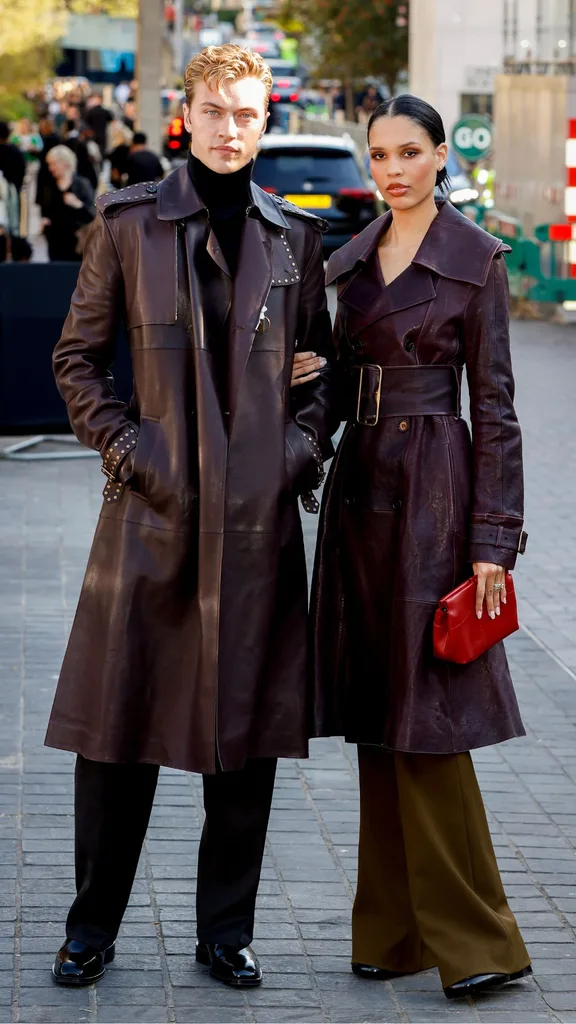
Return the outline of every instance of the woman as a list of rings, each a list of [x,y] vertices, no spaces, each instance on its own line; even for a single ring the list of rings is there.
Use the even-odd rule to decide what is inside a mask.
[[[41,208],[44,203],[46,196],[51,193],[53,180],[47,165],[46,160],[49,151],[61,143],[61,139],[55,128],[54,122],[48,118],[40,120],[39,129],[43,144],[43,149],[40,155],[36,186],[36,202]]]
[[[478,578],[476,614],[496,616],[506,598],[505,575],[524,546],[521,437],[513,406],[514,387],[509,352],[507,275],[503,255],[508,248],[434,196],[446,180],[447,147],[441,118],[433,108],[415,97],[402,96],[379,105],[368,125],[372,175],[391,210],[333,255],[328,264],[328,283],[337,282],[338,310],[335,331],[348,422],[326,486],[313,589],[317,734],[343,734],[358,745],[361,800],[358,888],[353,913],[353,970],[359,977],[384,979],[438,966],[446,996],[454,999],[531,974],[528,954],[504,894],[469,750],[524,734],[502,644],[466,667],[435,660],[432,647],[432,624],[437,601],[474,572]],[[470,393],[473,444],[460,413],[461,373],[465,365]],[[297,364],[295,383],[309,379],[318,370],[312,357]]]
[[[11,136],[10,141],[19,148],[28,163],[32,163],[37,160],[41,153],[43,148],[43,142],[39,131],[36,131],[30,119],[25,117],[20,119],[17,128]]]
[[[122,181],[126,168],[126,163],[130,154],[130,150],[133,136],[133,132],[119,120],[115,120],[110,127],[110,179],[112,186],[118,189],[122,187]]]
[[[50,261],[81,261],[81,246],[79,242],[78,233],[83,227],[89,225],[95,217],[94,196],[90,183],[76,174],[77,163],[75,154],[65,145],[58,145],[51,149],[47,155],[46,162],[53,179],[49,187],[45,189],[42,199],[42,225],[47,241]]]

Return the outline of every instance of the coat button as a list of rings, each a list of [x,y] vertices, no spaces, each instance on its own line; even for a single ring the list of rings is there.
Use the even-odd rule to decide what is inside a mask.
[[[405,349],[407,352],[411,352],[415,349],[415,344],[412,340],[408,339],[407,339],[404,344]]]
[[[405,432],[409,430],[409,424],[406,420],[402,420],[399,424],[399,429],[401,432]]]
[[[194,333],[193,332],[193,325],[191,324],[187,324],[186,327],[186,332],[190,334]]]
[[[150,194],[156,194],[158,190],[156,185],[154,184],[148,184],[146,188],[146,192]]]
[[[392,507],[394,511],[401,511],[401,510],[403,506],[402,500],[398,499],[392,503]]]

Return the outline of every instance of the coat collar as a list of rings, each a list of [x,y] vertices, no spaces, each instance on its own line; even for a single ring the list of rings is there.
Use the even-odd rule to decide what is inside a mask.
[[[446,200],[438,203],[439,210],[412,262],[443,277],[475,285],[483,286],[486,282],[492,260],[496,254],[511,251],[510,247],[494,236],[490,235],[459,212]],[[366,264],[392,222],[392,212],[388,211],[335,253],[329,260],[327,272],[327,285],[332,283],[355,268],[358,263]]]
[[[206,209],[205,205],[190,178],[186,163],[169,174],[157,187],[157,216],[160,221],[184,220]],[[265,221],[285,230],[290,230],[290,224],[276,201],[253,182],[250,182],[250,190],[252,205]]]

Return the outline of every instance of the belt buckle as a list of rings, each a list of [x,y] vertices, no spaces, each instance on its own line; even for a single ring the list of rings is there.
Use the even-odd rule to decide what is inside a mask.
[[[379,419],[383,374],[383,369],[381,365],[375,364],[362,364],[360,368],[360,375],[358,389],[357,417],[357,424],[372,427],[377,426]],[[362,398],[363,374],[365,368],[373,368],[378,370],[378,385],[374,398],[376,402],[376,408],[375,415],[367,420],[360,420],[360,409]]]
[[[107,477],[110,482],[116,482],[115,470],[110,471],[105,465],[101,465],[101,472]]]

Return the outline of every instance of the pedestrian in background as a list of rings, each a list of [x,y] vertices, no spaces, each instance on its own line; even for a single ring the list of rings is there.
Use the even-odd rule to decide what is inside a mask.
[[[54,147],[61,144],[61,140],[60,136],[56,130],[53,122],[49,119],[45,118],[40,121],[39,125],[39,129],[43,142],[43,149],[39,159],[39,165],[36,183],[36,204],[41,207],[44,203],[47,192],[51,191],[53,182],[53,178],[46,162],[47,155]]]
[[[52,186],[44,192],[41,210],[43,231],[47,241],[50,261],[81,261],[81,255],[78,235],[81,229],[92,222],[95,216],[94,192],[89,182],[76,173],[77,163],[75,154],[66,145],[59,145],[51,150],[47,157],[47,165],[53,179]]]
[[[10,140],[20,151],[24,156],[27,163],[34,163],[42,152],[43,144],[39,131],[35,129],[29,118],[21,118],[16,129],[12,134]]]
[[[64,145],[68,147],[76,156],[78,176],[88,181],[95,193],[98,186],[98,171],[93,159],[91,158],[87,144],[84,140],[77,121],[71,120],[67,122],[63,138]]]
[[[110,151],[109,155],[110,165],[110,180],[112,185],[116,188],[121,188],[124,175],[126,171],[126,163],[129,156],[133,137],[132,131],[124,124],[119,120],[114,120],[110,126],[109,133],[109,141]]]
[[[318,734],[340,733],[358,745],[361,811],[358,883],[353,915],[353,971],[362,978],[383,980],[437,966],[447,998],[467,996],[531,974],[529,957],[503,889],[470,750],[525,735],[502,643],[467,665],[451,664],[433,657],[432,624],[439,600],[473,573],[477,576],[476,615],[496,617],[506,599],[506,571],[514,567],[518,551],[524,548],[521,436],[513,405],[514,388],[508,330],[508,288],[504,254],[510,248],[459,214],[447,200],[435,204],[435,189],[446,182],[447,145],[440,115],[420,98],[402,96],[378,106],[367,127],[373,178],[391,208],[330,258],[326,280],[338,283],[338,309],[335,331],[348,424],[327,481],[317,553],[312,603],[318,693],[329,695],[316,709]],[[461,375],[467,368],[473,441],[460,411]]]
[[[164,171],[158,156],[147,147],[147,136],[142,132],[136,132],[133,137],[129,154],[126,159],[123,176],[126,185],[132,185],[152,181],[160,181],[164,176]]]
[[[8,124],[4,121],[0,121],[0,171],[8,182],[14,185],[18,193],[21,191],[26,172],[26,161],[21,151],[10,139],[10,129]]]
[[[11,251],[11,242],[19,233],[20,207],[18,193],[15,186],[5,178],[4,174],[0,170],[0,263],[4,262]]]
[[[122,121],[133,133],[135,131],[136,117],[136,105],[135,98],[132,96],[124,103]]]
[[[102,97],[98,94],[94,94],[87,98],[84,116],[84,123],[92,132],[93,137],[95,141],[99,146],[102,157],[106,156],[107,148],[107,132],[108,126],[113,120],[113,115],[102,103]]]

